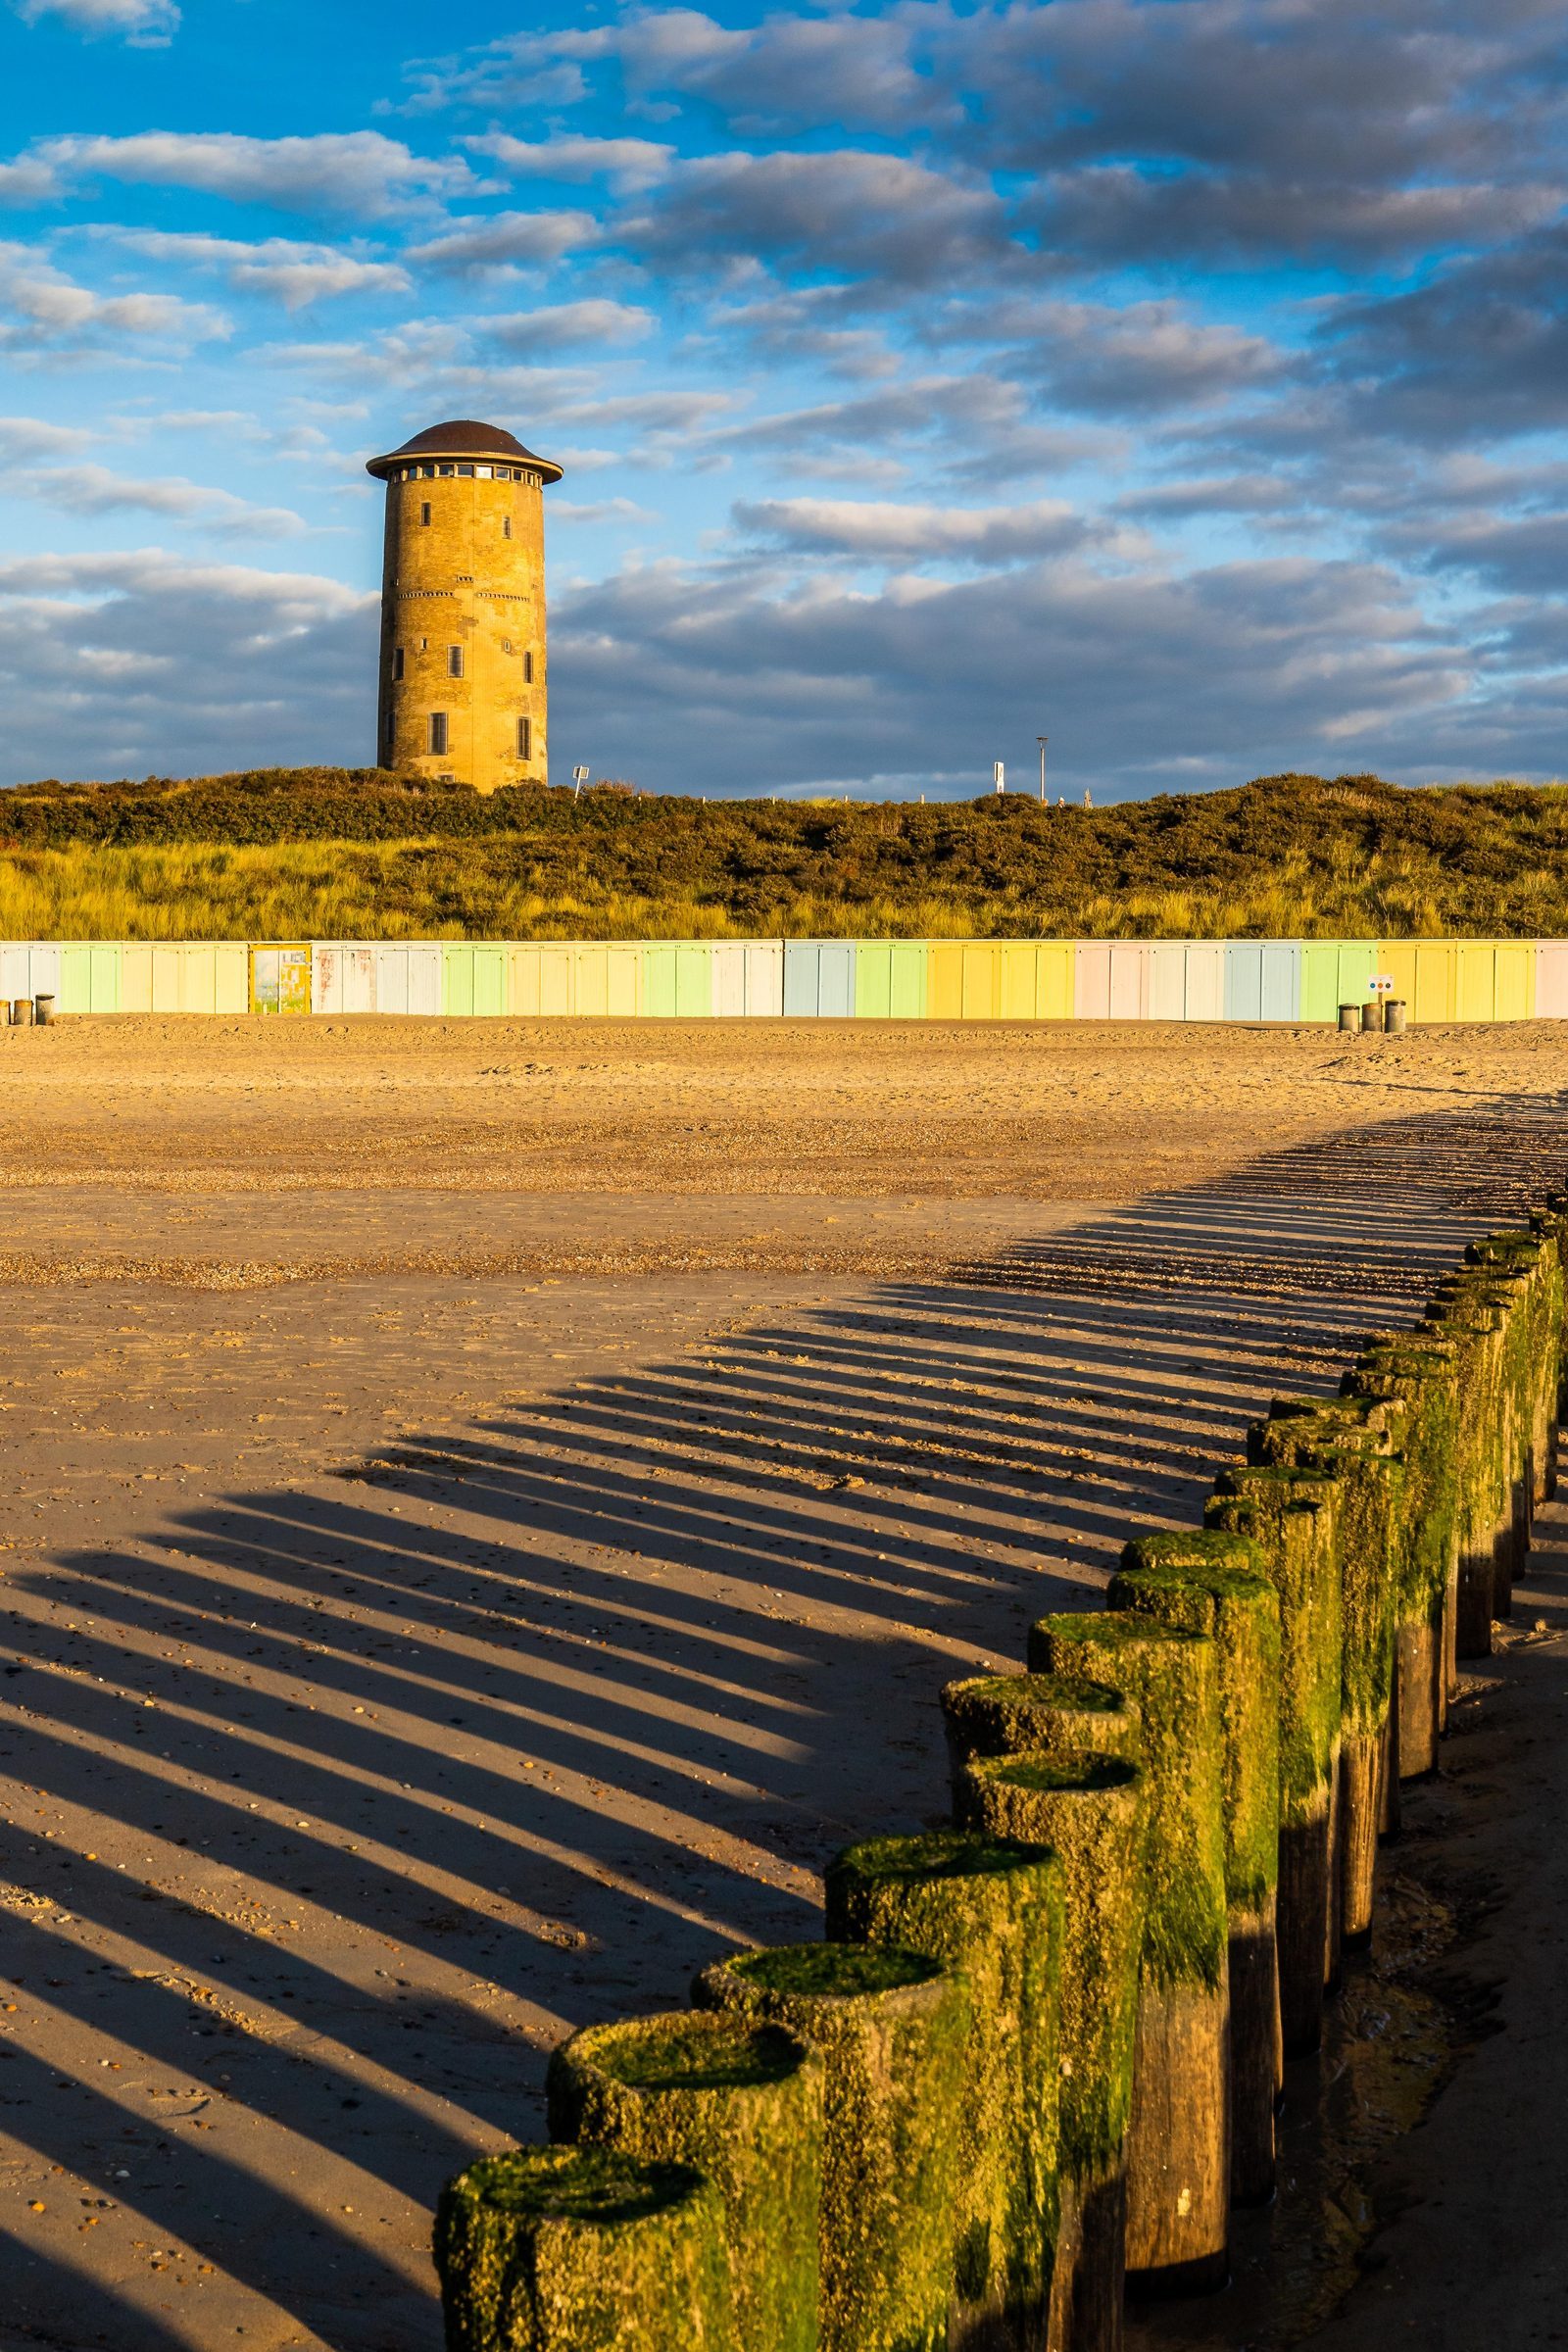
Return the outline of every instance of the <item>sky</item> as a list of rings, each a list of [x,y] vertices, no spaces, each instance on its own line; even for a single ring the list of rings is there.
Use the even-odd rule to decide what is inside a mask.
[[[1568,770],[1568,22],[1540,0],[1062,0],[775,8],[507,7],[480,0],[0,0],[0,683],[4,782],[372,760],[381,494],[363,462],[449,416],[495,421],[566,469],[547,496],[553,781],[579,763],[653,791],[952,798],[1038,783],[1038,735],[1049,734],[1049,791],[1101,801],[1233,784],[1259,772],[1374,770],[1408,783]]]

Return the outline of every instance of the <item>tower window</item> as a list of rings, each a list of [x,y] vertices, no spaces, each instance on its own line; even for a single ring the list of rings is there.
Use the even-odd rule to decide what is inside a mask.
[[[456,471],[460,477],[473,478],[474,468],[472,465],[459,465]]]
[[[445,756],[448,749],[448,721],[446,712],[434,712],[429,715],[428,726],[428,749],[431,755]]]
[[[465,658],[464,649],[460,644],[448,647],[448,675],[460,679],[465,675]]]
[[[523,674],[524,682],[530,684],[534,683],[534,658],[531,649],[525,651],[523,655]]]
[[[405,649],[399,645],[394,651],[392,675],[395,682],[400,682],[404,679],[405,667]]]
[[[504,539],[512,539],[512,519],[509,514],[502,517],[502,535]]]
[[[517,753],[519,758],[525,760],[531,759],[531,718],[525,715],[517,719]]]
[[[429,526],[431,519],[431,503],[427,502],[421,502],[420,511],[420,522],[422,526]]]

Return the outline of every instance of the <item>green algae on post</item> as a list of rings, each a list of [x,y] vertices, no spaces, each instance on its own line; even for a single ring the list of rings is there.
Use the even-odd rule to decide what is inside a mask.
[[[1092,1680],[1128,1690],[1140,1706],[1147,1814],[1145,1909],[1128,2173],[1127,2269],[1147,2291],[1219,2283],[1226,2273],[1230,2183],[1228,1926],[1222,1819],[1223,1768],[1216,1647],[1207,1635],[1179,1631],[1152,1617],[1123,1612],[1049,1615],[1031,1628],[1027,1652],[1031,1669]]]
[[[958,2123],[958,2179],[955,2227],[956,2304],[952,2333],[956,2344],[983,2343],[998,2352],[1037,2352],[1043,2343],[1055,2226],[1058,2089],[1055,1999],[1063,1928],[1062,1866],[1052,1852],[959,1831],[865,1840],[842,1851],[827,1869],[825,1929],[829,1938],[918,1948],[963,1970],[973,2006],[964,2092]]]
[[[777,2027],[756,2026],[726,2013],[680,2012],[585,2028],[555,2052],[549,2070],[549,2125],[554,2137],[610,2149],[632,2159],[686,2164],[715,2182],[723,2202],[733,2298],[736,2352],[812,2352],[817,2342],[818,2241],[822,2156],[822,2063],[815,2053]]]
[[[977,1759],[965,1769],[959,1818],[975,1830],[1027,1846],[1049,1846],[1060,1863],[1063,1897],[1058,2021],[1060,2067],[1058,2230],[1051,2292],[1050,2342],[1079,2352],[1119,2352],[1125,2262],[1126,2140],[1130,2118],[1143,1914],[1144,1788],[1139,1768],[1124,1758],[1009,1756]]]
[[[638,2163],[609,2151],[555,2146],[525,2148],[477,2161],[443,2189],[436,2214],[433,2254],[440,2277],[448,2352],[606,2352],[606,2346],[636,2346],[636,2352],[735,2352],[722,2202],[716,2186],[689,2167]]]
[[[1382,1335],[1369,1343],[1341,1383],[1344,1396],[1404,1403],[1402,1540],[1397,1559],[1396,1656],[1398,1774],[1401,1779],[1415,1778],[1436,1768],[1438,1737],[1446,1715],[1445,1620],[1457,1611],[1459,1464],[1462,1446],[1453,1343],[1430,1333]]]
[[[896,1946],[827,1943],[748,1951],[712,1965],[699,1975],[693,1991],[700,2006],[783,2029],[818,2050],[824,2066],[819,2325],[822,2352],[945,2352],[953,2285],[958,2123],[965,2086],[970,2002],[966,1982],[934,1957]]]
[[[941,1692],[956,1809],[966,1763],[976,1758],[1021,1753],[1066,1757],[1092,1753],[1136,1757],[1139,1734],[1137,1707],[1128,1695],[1101,1686],[1047,1675],[1012,1673],[957,1679],[947,1684]]]
[[[1283,2074],[1276,1928],[1279,1838],[1279,1740],[1280,1619],[1277,1592],[1260,1570],[1260,1556],[1248,1539],[1214,1530],[1152,1532],[1130,1541],[1106,1595],[1112,1608],[1146,1614],[1184,1632],[1207,1635],[1214,1643],[1218,1674],[1231,2047],[1231,2186],[1235,2201],[1257,2204],[1272,2194],[1275,2179],[1275,2108]]]
[[[1336,1916],[1336,1802],[1342,1717],[1342,1600],[1338,1531],[1341,1482],[1291,1466],[1254,1466],[1222,1472],[1204,1512],[1207,1527],[1253,1540],[1280,1599],[1280,1756],[1281,1828],[1277,1918],[1282,2027],[1286,2056],[1303,2055],[1318,2046],[1322,1997]]]
[[[1359,1396],[1327,1399],[1274,1399],[1268,1419],[1249,1430],[1249,1450],[1254,1462],[1292,1465],[1332,1476],[1340,1482],[1339,1543],[1342,1611],[1340,1818],[1340,1905],[1342,1934],[1361,1942],[1371,1932],[1379,1828],[1386,1815],[1384,1782],[1394,1686],[1396,1564],[1403,1536],[1405,1479],[1403,1460],[1391,1449],[1394,1437],[1402,1434],[1404,1409]]]

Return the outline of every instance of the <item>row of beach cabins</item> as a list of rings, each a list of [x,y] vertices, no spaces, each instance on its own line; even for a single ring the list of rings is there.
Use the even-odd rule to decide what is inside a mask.
[[[0,1000],[52,998],[57,1014],[386,1014],[435,1016],[783,1017],[965,1021],[1092,1019],[1334,1024],[1340,1006],[1383,994],[1403,1003],[1412,1023],[1482,1022],[1568,1016],[1568,941],[1420,940],[1172,942],[1036,940],[762,940],[683,942],[0,942]]]

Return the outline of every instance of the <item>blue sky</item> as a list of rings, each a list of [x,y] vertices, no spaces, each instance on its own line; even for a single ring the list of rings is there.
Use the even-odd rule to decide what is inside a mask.
[[[960,796],[985,788],[997,758],[1024,784],[1048,730],[1054,789],[1105,799],[1214,785],[1288,766],[1424,779],[1561,774],[1568,697],[1564,401],[1568,396],[1567,48],[1560,10],[1530,0],[1068,0],[816,8],[413,7],[377,0],[12,0],[0,13],[8,141],[0,165],[0,681],[8,719],[0,776],[102,776],[371,759],[380,499],[363,459],[450,415],[489,417],[566,466],[550,513],[552,759],[661,790]]]

